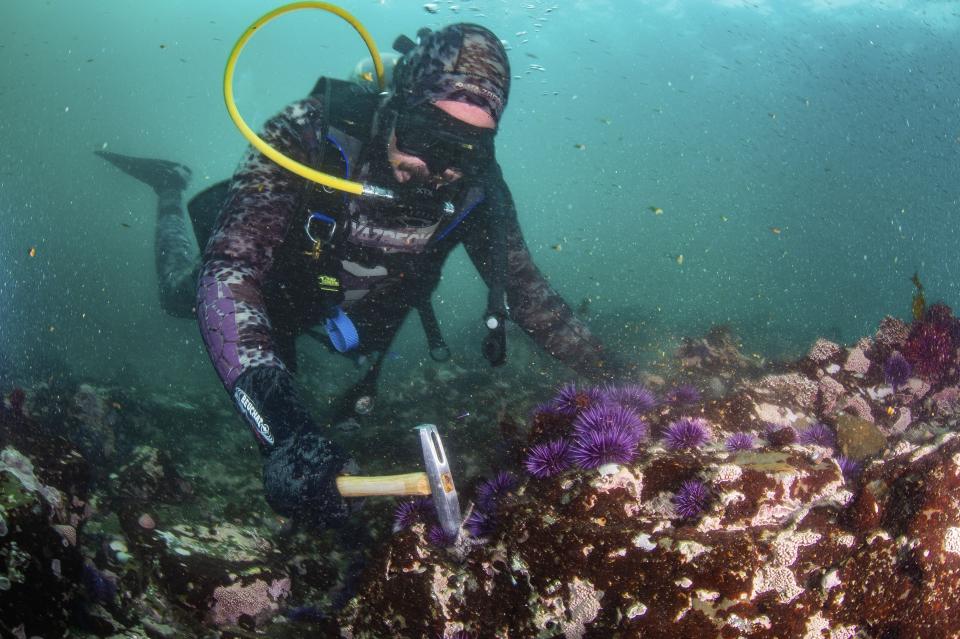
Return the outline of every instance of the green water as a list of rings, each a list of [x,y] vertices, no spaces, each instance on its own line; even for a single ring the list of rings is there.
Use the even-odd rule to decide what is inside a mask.
[[[849,342],[870,331],[884,314],[908,315],[913,272],[919,272],[929,299],[957,304],[960,164],[960,2],[570,1],[465,0],[427,12],[419,2],[358,0],[344,2],[386,50],[396,35],[461,20],[481,22],[508,42],[515,80],[498,142],[498,156],[516,200],[527,241],[540,267],[574,306],[583,304],[596,331],[632,358],[650,357],[653,343],[667,335],[699,334],[717,322],[732,325],[750,350],[778,357],[801,353],[818,334]],[[0,5],[0,377],[39,378],[67,368],[81,377],[137,383],[171,391],[218,386],[193,322],[166,317],[157,302],[152,245],[154,194],[91,154],[97,148],[182,161],[194,169],[192,192],[231,174],[245,146],[222,106],[220,80],[229,48],[247,25],[275,4],[245,1],[135,3],[7,0]],[[279,19],[254,38],[241,57],[236,89],[242,113],[255,126],[308,91],[319,74],[343,77],[365,53],[361,42],[345,23],[320,12],[302,12]],[[476,359],[485,291],[462,250],[448,263],[436,306],[452,349]],[[422,334],[416,325],[404,327],[397,345],[400,363],[423,357]]]

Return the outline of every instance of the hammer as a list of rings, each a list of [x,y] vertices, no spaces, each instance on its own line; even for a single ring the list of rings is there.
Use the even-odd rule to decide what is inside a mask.
[[[336,479],[337,488],[343,497],[355,497],[401,495],[431,495],[441,527],[451,538],[456,538],[462,521],[458,498],[446,455],[436,426],[432,424],[422,424],[415,428],[419,434],[424,459],[425,471],[389,476],[341,476]]]

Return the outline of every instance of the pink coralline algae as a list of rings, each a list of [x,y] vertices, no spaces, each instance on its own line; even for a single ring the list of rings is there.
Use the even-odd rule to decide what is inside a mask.
[[[211,619],[214,625],[219,626],[236,625],[241,616],[246,616],[257,622],[263,622],[279,610],[279,602],[290,593],[290,578],[273,579],[269,584],[265,580],[258,579],[247,585],[237,582],[228,586],[218,586],[213,593],[214,603],[211,610]]]
[[[887,350],[898,350],[905,344],[910,332],[910,327],[904,322],[898,318],[887,316],[881,320],[878,330],[875,335],[876,342]]]
[[[871,362],[866,353],[866,348],[862,345],[858,345],[849,351],[847,358],[844,364],[844,370],[859,375],[866,375],[871,365]]]
[[[816,405],[818,387],[816,382],[798,373],[786,373],[788,374],[770,375],[763,378],[760,383],[761,388],[770,391],[775,399],[805,409],[811,409]]]
[[[840,399],[844,396],[847,391],[845,387],[838,381],[832,377],[828,376],[824,376],[818,381],[818,386],[820,409],[823,414],[830,414],[834,412]]]
[[[826,363],[838,355],[841,351],[841,347],[836,343],[823,339],[818,339],[814,344],[808,354],[808,358],[815,363],[820,364]]]

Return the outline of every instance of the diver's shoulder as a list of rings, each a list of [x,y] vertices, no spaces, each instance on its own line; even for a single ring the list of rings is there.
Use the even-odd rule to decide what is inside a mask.
[[[313,116],[316,110],[316,101],[311,97],[307,97],[288,104],[275,116],[278,119],[285,120],[300,126],[306,125]]]

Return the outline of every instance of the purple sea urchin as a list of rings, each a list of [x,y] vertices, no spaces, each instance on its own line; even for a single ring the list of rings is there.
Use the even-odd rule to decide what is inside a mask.
[[[699,418],[682,417],[669,425],[664,435],[665,445],[672,450],[679,450],[699,448],[709,441],[712,435],[709,424],[705,419]]]
[[[883,368],[886,382],[892,386],[894,393],[907,381],[912,373],[912,367],[905,357],[899,351],[895,351],[887,358]]]
[[[690,519],[699,516],[704,510],[709,499],[709,490],[705,484],[698,480],[687,480],[682,485],[675,495],[673,500],[676,512],[681,518]]]
[[[563,439],[558,439],[531,448],[524,463],[526,470],[535,477],[542,479],[556,475],[568,469],[573,462],[570,452],[570,445],[568,441]]]
[[[777,447],[785,446],[797,442],[797,431],[791,426],[772,423],[766,423],[764,430],[765,437],[770,444]]]
[[[494,518],[489,514],[478,509],[474,509],[464,522],[465,529],[474,537],[486,537],[492,534],[495,530],[496,526]]]
[[[654,409],[658,404],[657,399],[653,391],[641,384],[628,384],[623,386],[610,388],[607,392],[608,399],[612,402],[634,411],[638,414],[646,413]]]
[[[592,432],[611,429],[623,429],[636,433],[638,442],[646,438],[648,430],[647,424],[633,411],[620,405],[607,403],[591,407],[581,413],[574,421],[574,437],[581,438]]]
[[[668,391],[666,395],[667,402],[676,406],[686,406],[700,401],[701,397],[700,391],[694,386],[690,384],[682,384]]]
[[[514,489],[517,485],[517,479],[512,473],[505,471],[500,471],[494,478],[481,483],[477,490],[477,503],[483,510],[487,511],[492,510],[498,500],[504,495]]]
[[[433,525],[429,530],[427,534],[427,539],[431,545],[438,547],[445,548],[453,545],[457,541],[457,537],[448,533],[439,525]]]
[[[599,404],[603,402],[603,392],[595,387],[579,388],[573,383],[568,383],[561,387],[556,395],[550,403],[550,406],[559,413],[569,416],[573,416],[590,407]]]
[[[636,430],[622,425],[618,425],[587,432],[577,437],[570,449],[570,456],[577,465],[585,469],[594,469],[608,463],[626,464],[633,460],[641,436]]]
[[[755,442],[755,438],[751,433],[745,432],[737,432],[727,437],[725,444],[726,449],[731,452],[749,450],[753,449]]]
[[[839,455],[835,459],[845,479],[849,481],[855,478],[859,473],[861,469],[861,466],[859,462],[849,457],[843,455]]]
[[[834,433],[827,425],[820,422],[815,422],[799,433],[799,441],[804,444],[811,444],[821,446],[827,448],[833,448],[836,443],[836,438]]]
[[[432,499],[429,497],[418,497],[411,501],[406,501],[399,504],[394,511],[394,520],[393,531],[398,532],[410,527],[416,522],[421,520],[423,515],[432,508]]]

